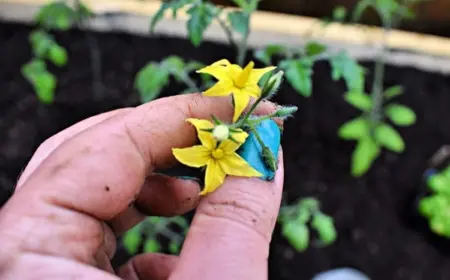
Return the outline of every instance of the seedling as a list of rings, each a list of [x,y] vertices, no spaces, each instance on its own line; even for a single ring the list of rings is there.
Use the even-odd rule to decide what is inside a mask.
[[[396,103],[391,103],[390,101],[404,92],[402,86],[394,86],[384,90],[384,74],[387,37],[391,29],[397,25],[402,19],[410,18],[413,14],[409,7],[418,0],[403,1],[387,0],[362,0],[357,5],[354,12],[353,19],[357,21],[366,10],[370,8],[374,9],[378,14],[383,25],[383,40],[380,45],[375,67],[374,80],[372,87],[371,96],[366,94],[364,90],[360,91],[351,89],[345,96],[345,100],[350,104],[363,112],[361,116],[350,121],[341,126],[338,133],[340,137],[346,140],[356,140],[357,144],[352,157],[351,171],[354,176],[361,176],[367,172],[380,154],[382,148],[399,153],[403,152],[405,148],[405,144],[400,134],[389,124],[385,121],[389,120],[394,124],[398,126],[409,126],[415,123],[416,119],[416,115],[412,109],[406,106]]]
[[[314,198],[305,198],[300,200],[297,204],[282,207],[277,221],[282,225],[282,234],[295,249],[300,252],[303,252],[310,246],[311,240],[313,241],[314,246],[318,247],[329,246],[337,239],[337,233],[334,224],[333,218],[321,212],[320,207],[320,203]],[[314,230],[317,234],[317,239],[312,239],[310,228]]]

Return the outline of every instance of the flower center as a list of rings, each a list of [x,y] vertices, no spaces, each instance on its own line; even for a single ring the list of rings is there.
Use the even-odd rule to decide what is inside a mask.
[[[212,153],[212,157],[215,159],[219,159],[223,158],[224,154],[223,150],[219,148],[220,149],[215,149]]]
[[[238,88],[240,89],[244,88],[248,81],[251,73],[254,67],[254,63],[252,62],[250,62],[241,72],[234,80],[234,85]]]

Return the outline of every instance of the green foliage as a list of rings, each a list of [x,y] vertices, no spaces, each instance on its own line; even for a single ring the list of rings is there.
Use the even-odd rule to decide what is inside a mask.
[[[335,82],[343,78],[345,80],[348,90],[352,92],[364,92],[364,71],[362,67],[357,63],[357,61],[350,57],[346,52],[342,51],[335,55],[330,58],[330,61],[332,69],[332,78]]]
[[[66,66],[68,59],[68,55],[67,50],[56,42],[53,37],[48,31],[53,30],[67,31],[76,23],[78,23],[90,17],[92,14],[88,7],[79,1],[72,7],[63,1],[56,1],[43,6],[36,15],[35,20],[39,27],[30,34],[29,39],[33,52],[34,56],[30,62],[22,66],[22,74],[32,85],[40,102],[47,104],[54,102],[54,94],[57,84],[57,80],[55,76],[47,70],[46,59],[58,67]]]
[[[191,41],[194,46],[199,46],[201,43],[203,38],[203,34],[208,27],[211,23],[217,12],[217,10],[215,6],[211,4],[207,3],[200,2],[200,3],[194,5],[190,7],[190,8],[187,12],[190,16],[189,20],[188,20],[187,24],[189,35]]]
[[[195,61],[187,62],[176,56],[170,56],[160,62],[150,62],[137,73],[135,80],[134,86],[138,91],[142,103],[148,102],[158,97],[161,91],[169,82],[170,76],[174,77],[177,82],[183,83],[188,86],[188,91],[199,91],[195,83],[189,76],[190,72],[194,71],[203,66],[201,63]]]
[[[54,98],[54,93],[57,83],[56,79],[54,75],[48,71],[46,65],[44,61],[39,59],[34,59],[21,67],[22,75],[32,84],[34,88],[38,98],[42,103],[49,104],[53,102]]]
[[[332,67],[332,78],[336,81],[344,79],[350,91],[362,92],[364,84],[364,72],[362,67],[353,59],[344,52],[340,52],[336,54],[329,52],[326,46],[316,41],[310,41],[301,49],[291,49],[281,45],[270,45],[260,50],[255,51],[254,55],[256,59],[267,65],[271,64],[274,56],[282,58],[278,66],[285,71],[286,78],[295,90],[305,97],[311,96],[313,90],[312,85],[313,66],[317,62],[323,60],[329,60]]]
[[[250,15],[247,13],[240,11],[233,11],[235,12],[230,12],[228,15],[228,19],[230,23],[232,28],[237,32],[242,34],[243,35],[247,34],[249,31],[249,25]]]
[[[360,21],[362,16],[368,9],[372,9],[376,11],[385,27],[389,28],[396,24],[398,20],[407,19],[411,19],[415,17],[415,15],[411,8],[411,5],[418,2],[419,2],[424,0],[412,0],[408,1],[390,0],[360,0],[356,5],[354,9],[352,19],[356,22]]]
[[[317,233],[317,242],[313,243],[317,246],[327,246],[332,244],[336,240],[337,235],[333,219],[321,212],[319,202],[313,198],[304,198],[294,205],[284,206],[281,208],[278,220],[282,227],[282,234],[295,249],[300,252],[304,252],[308,248],[312,238],[308,225]]]
[[[302,58],[295,60],[286,60],[280,63],[280,67],[285,71],[286,78],[291,85],[302,95],[306,97],[311,96],[312,92],[312,79],[313,69],[312,71],[313,61],[308,58]]]
[[[345,21],[346,18],[348,13],[347,9],[343,6],[338,6],[334,8],[332,18],[334,21],[341,22]]]
[[[424,197],[419,201],[418,210],[422,215],[428,219],[430,229],[436,234],[450,239],[450,180],[449,167],[439,172],[428,177],[426,181],[427,186],[431,194],[428,196]]]
[[[405,147],[405,143],[398,131],[383,119],[376,121],[372,119],[372,115],[374,108],[372,99],[366,93],[358,92],[350,92],[345,95],[345,100],[354,107],[362,111],[363,115],[348,122],[342,125],[338,132],[339,137],[345,140],[350,140],[357,141],[352,157],[351,172],[353,176],[358,177],[364,175],[370,168],[380,154],[382,148],[398,153],[404,152]],[[416,116],[413,110],[405,106],[394,103],[389,103],[382,111],[383,115],[394,124],[400,126],[409,126],[415,123]],[[384,102],[390,101],[404,92],[401,86],[395,86],[387,89],[384,93]]]
[[[122,244],[130,254],[136,254],[142,246],[144,252],[147,253],[161,252],[163,249],[159,241],[162,238],[167,239],[169,243],[167,250],[171,253],[175,254],[179,253],[186,234],[189,227],[188,221],[182,216],[175,217],[168,218],[156,217],[152,217],[148,218],[141,223],[126,232],[122,239]]]

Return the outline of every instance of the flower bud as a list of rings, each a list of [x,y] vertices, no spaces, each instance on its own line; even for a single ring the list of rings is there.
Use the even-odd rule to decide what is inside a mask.
[[[265,84],[262,90],[262,97],[265,99],[269,99],[275,95],[275,94],[278,90],[282,82],[284,74],[284,72],[280,70],[276,74],[271,76]]]
[[[220,124],[222,125],[219,125],[214,128],[212,133],[214,138],[219,141],[223,141],[229,138],[230,136],[230,131],[228,126],[226,125]]]

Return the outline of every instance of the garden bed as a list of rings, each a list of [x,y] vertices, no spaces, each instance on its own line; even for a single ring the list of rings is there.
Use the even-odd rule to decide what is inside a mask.
[[[411,209],[427,162],[434,152],[450,140],[450,130],[446,122],[450,117],[450,77],[424,72],[411,68],[388,66],[385,86],[400,84],[405,87],[405,94],[399,98],[400,102],[414,108],[418,118],[415,126],[399,129],[407,145],[406,151],[400,155],[384,151],[367,175],[357,180],[350,175],[350,158],[354,143],[339,140],[337,133],[338,127],[358,113],[342,99],[345,84],[331,81],[328,64],[320,63],[314,67],[314,93],[310,99],[303,98],[285,83],[274,101],[283,104],[291,104],[299,107],[296,117],[287,121],[283,138],[286,175],[285,184],[285,199],[290,202],[306,196],[316,196],[322,204],[324,211],[334,218],[339,236],[336,243],[326,248],[312,248],[303,253],[296,253],[276,229],[271,247],[270,264],[270,280],[307,280],[317,273],[332,268],[346,266],[354,267],[369,275],[374,280],[450,279],[449,250],[442,242],[433,238],[427,231],[426,223],[412,214]],[[115,108],[138,105],[139,99],[133,88],[135,74],[150,60],[159,60],[173,54],[207,63],[235,55],[228,46],[207,42],[200,48],[193,47],[187,40],[167,37],[151,38],[119,33],[93,33],[99,43],[102,59],[102,79],[107,88],[102,95],[95,96],[92,89],[89,54],[84,32],[72,31],[57,35],[58,41],[69,50],[70,63],[63,69],[52,69],[57,75],[60,82],[54,105],[43,106],[36,100],[32,88],[21,75],[20,68],[32,56],[27,37],[32,28],[21,24],[0,23],[0,131],[0,173],[1,201],[5,201],[21,171],[38,145],[48,137],[82,119]],[[164,95],[182,90],[173,82]],[[119,251],[117,260],[124,261],[123,252]],[[371,71],[374,64],[368,62],[363,64]],[[370,84],[372,79],[370,73],[366,81]]]

